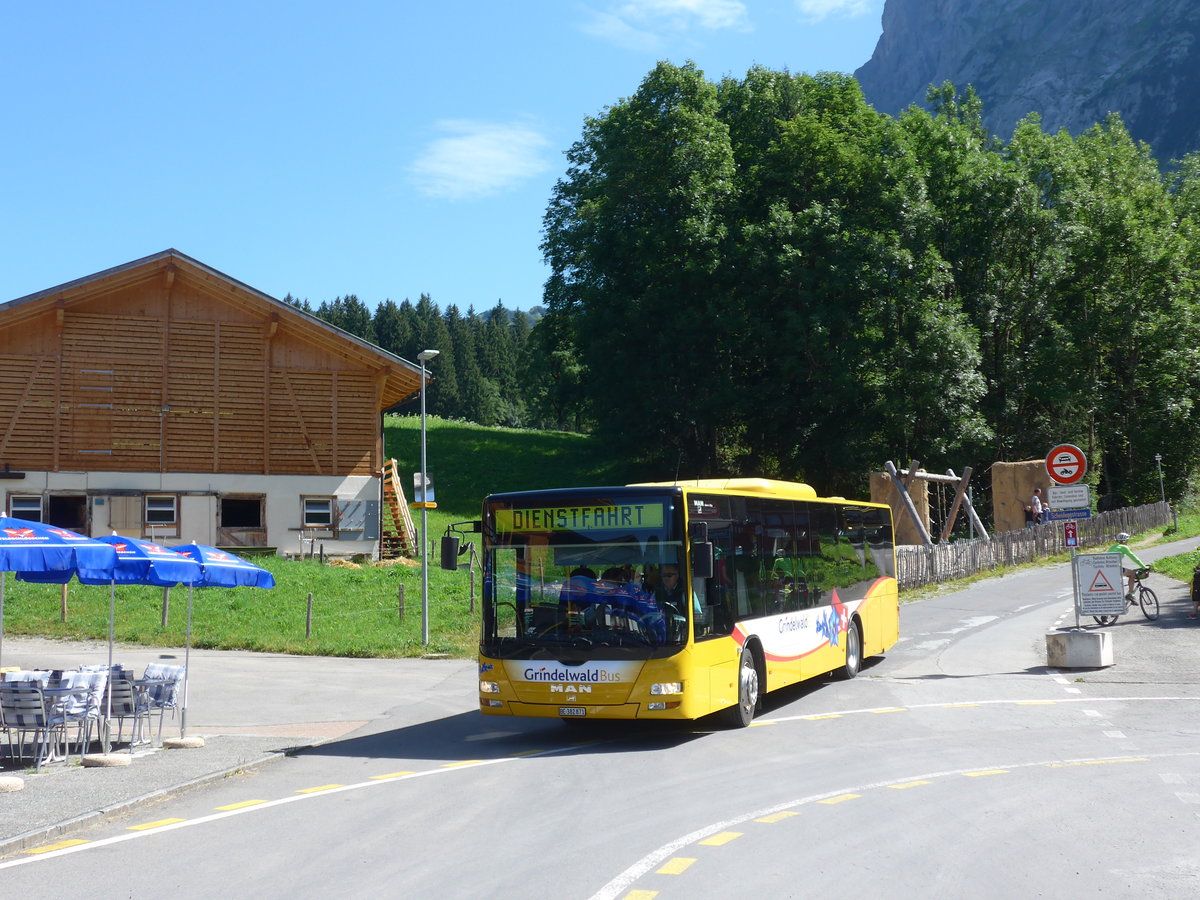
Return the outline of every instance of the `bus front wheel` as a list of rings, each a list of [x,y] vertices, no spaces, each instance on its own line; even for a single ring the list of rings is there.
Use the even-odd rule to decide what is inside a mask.
[[[746,648],[742,648],[738,670],[738,703],[727,711],[728,723],[734,727],[745,727],[751,724],[759,703],[760,695],[760,686],[759,675],[753,652]]]

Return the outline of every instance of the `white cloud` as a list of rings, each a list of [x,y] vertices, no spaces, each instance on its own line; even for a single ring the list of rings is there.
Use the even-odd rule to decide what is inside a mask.
[[[870,13],[875,5],[873,0],[795,0],[796,6],[806,20],[811,21],[820,21],[830,17],[837,17],[850,18]]]
[[[657,51],[662,42],[657,35],[634,27],[616,14],[591,12],[591,20],[580,27],[584,32],[629,50],[651,52]]]
[[[610,4],[605,12],[592,11],[590,21],[581,27],[585,32],[632,50],[656,50],[661,43],[664,33],[684,33],[696,28],[708,31],[751,30],[747,8],[741,0],[621,0]]]
[[[740,29],[748,27],[748,16],[745,4],[737,0],[628,0],[619,6],[619,13],[624,16],[650,21],[659,20],[666,21],[680,28],[687,28],[694,21],[701,27],[709,30]]]
[[[436,129],[445,135],[430,142],[410,167],[409,173],[418,191],[429,197],[452,200],[473,200],[495,195],[517,187],[522,182],[547,170],[548,164],[542,154],[548,143],[544,136],[527,123],[500,123],[472,120],[444,120],[436,123]]]

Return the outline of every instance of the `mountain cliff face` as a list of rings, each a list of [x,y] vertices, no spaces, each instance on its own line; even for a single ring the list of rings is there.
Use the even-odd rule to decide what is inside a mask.
[[[1038,111],[1048,132],[1064,127],[1076,135],[1116,110],[1134,137],[1149,143],[1156,157],[1163,162],[1200,148],[1200,3],[1195,0],[886,0],[882,18],[883,32],[871,59],[855,72],[867,98],[879,111],[895,115],[911,104],[923,105],[926,88],[950,80],[960,89],[971,83],[983,101],[986,127],[1003,138],[1009,136],[1015,123],[1031,111]]]

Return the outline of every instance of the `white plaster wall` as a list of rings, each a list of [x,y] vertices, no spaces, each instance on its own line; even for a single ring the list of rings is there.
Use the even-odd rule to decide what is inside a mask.
[[[24,480],[4,483],[5,494],[88,493],[102,496],[108,491],[123,491],[181,493],[179,538],[163,540],[168,544],[196,542],[211,544],[216,540],[217,495],[230,493],[265,494],[265,522],[267,530],[267,545],[277,547],[280,553],[297,553],[300,548],[300,528],[302,521],[301,496],[332,496],[341,501],[378,501],[380,496],[379,479],[369,476],[282,476],[98,472],[27,472]],[[377,554],[378,541],[335,540],[320,533],[309,532],[319,546],[323,544],[326,555]],[[98,504],[94,495],[90,502],[92,535],[105,535],[113,531],[109,519],[109,503]]]

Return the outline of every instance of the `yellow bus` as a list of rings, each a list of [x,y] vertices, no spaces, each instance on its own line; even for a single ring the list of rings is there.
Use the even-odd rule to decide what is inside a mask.
[[[695,719],[721,710],[734,726],[749,725],[765,693],[834,671],[853,678],[865,658],[885,652],[899,640],[899,608],[891,512],[886,505],[819,497],[809,485],[761,479],[731,478],[669,483],[495,494],[485,499],[481,523],[484,578],[479,673],[480,708],[484,714],[583,719]]]

